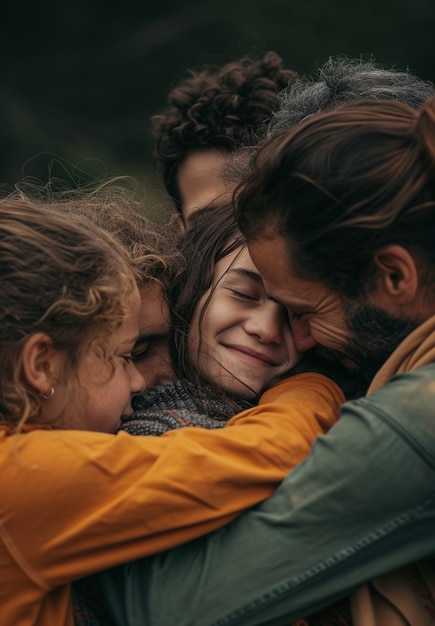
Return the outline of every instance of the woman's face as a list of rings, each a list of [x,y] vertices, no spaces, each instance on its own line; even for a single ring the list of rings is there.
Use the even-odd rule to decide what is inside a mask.
[[[189,340],[189,351],[190,357],[200,370],[201,374],[226,390],[246,398],[251,398],[258,394],[267,382],[294,366],[300,361],[301,355],[295,348],[286,312],[282,307],[268,297],[261,278],[252,262],[248,250],[244,247],[236,250],[219,261],[215,266],[213,284],[202,297],[199,302],[192,322]],[[206,305],[204,317],[200,320],[201,312]]]

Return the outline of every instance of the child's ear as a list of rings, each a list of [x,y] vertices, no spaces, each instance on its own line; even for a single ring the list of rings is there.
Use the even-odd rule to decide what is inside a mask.
[[[54,347],[52,339],[45,333],[39,332],[31,336],[25,344],[22,355],[23,373],[27,383],[42,395],[50,395],[51,389],[60,378],[60,351]]]

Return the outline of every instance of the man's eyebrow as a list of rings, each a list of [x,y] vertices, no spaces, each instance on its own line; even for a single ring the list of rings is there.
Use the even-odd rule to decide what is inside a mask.
[[[242,268],[230,268],[227,272],[227,274],[234,273],[235,273],[248,278],[263,286],[263,282],[262,278],[258,272],[254,272],[254,271]]]

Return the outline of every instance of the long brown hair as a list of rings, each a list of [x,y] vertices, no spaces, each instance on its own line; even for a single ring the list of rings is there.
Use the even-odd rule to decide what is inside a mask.
[[[418,258],[422,280],[434,279],[435,271],[435,110],[435,99],[430,99],[419,112],[402,103],[390,101],[362,101],[344,106],[332,112],[316,115],[296,127],[279,132],[262,146],[255,156],[251,173],[236,193],[238,224],[248,240],[279,233],[285,236],[290,244],[293,268],[303,277],[322,281],[345,296],[352,297],[360,293],[363,285],[368,286],[374,272],[373,253],[384,245],[394,243],[404,246]]]
[[[243,247],[246,243],[237,226],[232,205],[209,207],[194,214],[191,226],[182,239],[181,246],[186,263],[186,268],[172,291],[172,327],[171,350],[174,367],[179,377],[194,382],[200,395],[202,386],[207,385],[207,394],[213,393],[220,400],[230,402],[230,394],[224,391],[211,380],[204,378],[197,366],[198,356],[190,354],[188,342],[193,319],[201,298],[213,284],[215,266],[221,260],[239,248]],[[201,332],[201,324],[213,293],[213,288],[199,313],[199,332]],[[199,342],[199,351],[202,343]]]

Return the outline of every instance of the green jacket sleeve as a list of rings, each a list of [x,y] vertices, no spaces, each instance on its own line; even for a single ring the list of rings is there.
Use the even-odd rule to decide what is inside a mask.
[[[152,558],[138,561],[99,576],[99,586],[117,624],[136,626],[208,626],[285,624],[325,607],[373,577],[435,554],[435,448],[433,407],[435,365],[399,377],[373,396],[344,404],[339,422],[326,435],[318,438],[308,459],[292,472],[273,496],[226,527],[200,539]]]

